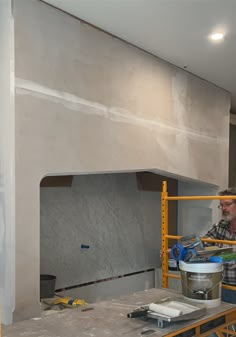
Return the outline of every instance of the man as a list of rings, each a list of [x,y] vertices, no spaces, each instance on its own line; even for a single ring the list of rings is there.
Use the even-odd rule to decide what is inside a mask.
[[[230,196],[236,196],[236,188],[230,188],[219,192],[219,196],[229,196],[229,199],[220,200],[219,208],[221,209],[222,213],[222,218],[219,222],[212,226],[209,230],[205,236],[214,239],[225,240],[236,241],[236,199],[231,199]],[[224,267],[223,284],[231,285],[236,287],[236,264],[235,260],[230,262],[224,263]],[[236,290],[231,290],[222,288],[222,299],[223,301],[236,304]],[[230,245],[224,244],[215,244],[221,247],[231,247]],[[236,252],[236,245],[233,245],[233,251]]]

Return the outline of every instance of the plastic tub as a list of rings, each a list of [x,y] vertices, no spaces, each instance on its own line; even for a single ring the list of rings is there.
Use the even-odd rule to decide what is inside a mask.
[[[180,260],[179,266],[181,273],[181,277],[182,291],[184,296],[191,299],[195,301],[204,303],[208,307],[212,307],[219,306],[221,302],[221,286],[223,275],[223,265],[220,263],[207,262],[201,263],[186,263]]]

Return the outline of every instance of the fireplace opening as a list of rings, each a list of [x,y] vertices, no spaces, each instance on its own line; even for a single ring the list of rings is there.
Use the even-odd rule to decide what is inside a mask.
[[[88,302],[92,302],[118,295],[155,287],[155,269],[160,266],[159,256],[161,241],[161,214],[160,204],[161,186],[163,177],[149,172],[132,172],[130,173],[112,173],[47,177],[42,180],[40,186],[40,274],[56,275],[56,291],[58,295],[82,298]],[[175,203],[171,210],[172,224],[172,233],[176,233],[176,224],[177,210]],[[177,180],[171,179],[169,185],[173,195],[177,194],[178,185]]]

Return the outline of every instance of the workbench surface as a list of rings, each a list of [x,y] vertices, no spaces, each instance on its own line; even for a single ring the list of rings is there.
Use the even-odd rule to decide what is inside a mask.
[[[228,313],[236,319],[236,305],[234,305],[222,302],[221,306],[215,308],[207,309],[206,316],[196,320],[179,322],[165,328],[158,328],[155,320],[135,318],[131,319],[127,318],[127,314],[138,307],[153,302],[158,301],[167,297],[173,297],[180,296],[179,293],[166,289],[149,289],[149,290],[137,292],[132,294],[119,297],[108,301],[104,301],[86,306],[94,310],[81,311],[82,307],[74,309],[67,309],[60,311],[51,310],[43,312],[41,319],[32,319],[27,321],[19,322],[7,327],[3,327],[3,337],[8,337],[31,336],[38,337],[42,336],[47,337],[114,337],[123,336],[130,337],[145,336],[145,331],[150,330],[155,330],[147,336],[155,337],[160,336],[191,336],[190,328],[201,325],[205,322],[209,322],[213,319]],[[187,328],[188,331],[183,335],[183,330]]]

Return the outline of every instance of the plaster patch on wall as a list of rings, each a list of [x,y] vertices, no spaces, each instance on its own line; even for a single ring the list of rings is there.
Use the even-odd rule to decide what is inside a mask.
[[[172,97],[173,97],[175,113],[178,121],[181,126],[185,126],[184,118],[185,113],[186,115],[186,108],[183,102],[185,102],[187,95],[187,87],[188,83],[187,82],[187,77],[185,73],[181,72],[177,72],[175,77],[173,77],[172,82]]]
[[[220,138],[219,136],[211,136],[204,132],[191,129],[184,126],[183,115],[183,111],[184,107],[180,100],[178,93],[174,96],[175,105],[177,108],[180,124],[179,122],[180,127],[176,127],[175,125],[166,122],[164,123],[156,118],[154,120],[138,117],[129,111],[118,107],[109,107],[99,103],[87,100],[81,97],[65,92],[52,89],[34,82],[19,78],[16,78],[16,93],[19,95],[29,95],[54,102],[55,103],[63,104],[66,108],[86,114],[91,114],[104,117],[114,121],[136,125],[148,128],[151,130],[158,128],[162,131],[164,128],[165,132],[169,131],[175,134],[177,140],[184,137],[207,143],[214,143],[224,141],[224,138]],[[183,94],[181,89],[180,95]]]
[[[46,87],[34,82],[18,78],[16,78],[16,90],[17,94],[25,95],[29,94],[39,98],[49,100],[56,103],[61,103],[69,109],[74,110],[78,110],[83,113],[87,113],[94,114],[101,116],[106,116],[107,112],[107,108],[104,105],[84,99],[75,95],[68,93],[49,88]]]
[[[187,74],[183,72],[177,72],[175,77],[173,77],[172,82],[172,97],[174,102],[173,106],[178,123],[180,126],[181,130],[185,130],[186,120],[185,122],[185,117],[187,113],[186,110],[186,104],[185,104],[187,97],[187,89],[188,83],[187,78]],[[190,144],[188,140],[189,136],[185,132],[181,132],[176,135],[176,142],[178,145],[178,149],[180,148],[183,153],[189,153],[189,160],[183,162],[182,157],[177,153],[172,159],[172,167],[180,167],[182,166],[184,170],[191,170],[195,175],[197,172],[196,166],[194,165],[194,161],[192,160],[190,148]]]

